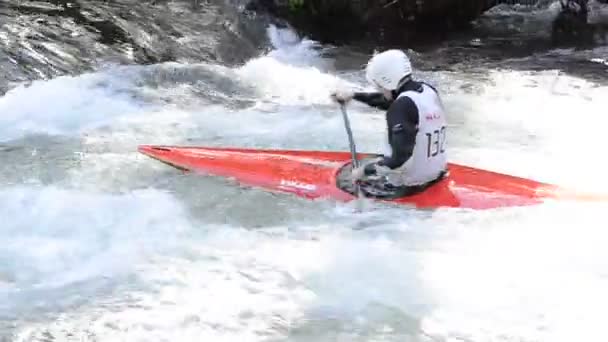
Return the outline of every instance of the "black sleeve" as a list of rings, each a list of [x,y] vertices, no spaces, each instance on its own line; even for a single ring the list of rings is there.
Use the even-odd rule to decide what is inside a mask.
[[[412,156],[415,144],[416,135],[418,131],[419,118],[418,117],[418,110],[414,102],[408,97],[400,97],[390,107],[387,113],[387,121],[389,132],[389,141],[393,151],[393,155],[389,157],[385,157],[377,163],[379,165],[394,169],[401,166]],[[365,170],[367,174],[373,173],[373,167],[371,166]]]
[[[391,104],[391,101],[387,100],[382,93],[376,92],[355,92],[353,99],[366,104],[372,107],[378,108],[384,110],[388,110]]]

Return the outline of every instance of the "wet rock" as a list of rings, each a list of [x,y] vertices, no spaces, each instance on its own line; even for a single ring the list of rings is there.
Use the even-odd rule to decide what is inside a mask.
[[[214,61],[230,65],[243,62],[257,54],[266,43],[266,23],[239,9],[239,2],[224,0],[112,0],[48,0],[44,1],[2,0],[0,6],[0,92],[5,91],[15,82],[50,78],[58,75],[75,74],[90,70],[105,63],[126,63],[147,64],[168,61],[193,62]]]
[[[587,23],[587,12],[580,9],[568,7],[564,7],[553,22],[551,35],[553,44],[559,45],[584,44],[591,44],[593,35],[591,26]]]
[[[553,22],[551,36],[553,45],[588,46],[595,44],[605,44],[608,37],[608,20],[603,17],[605,12],[608,12],[608,1],[602,0],[594,0],[590,1],[584,0],[561,0],[561,11]]]
[[[466,26],[473,20],[498,1],[478,0],[461,1],[457,0],[304,0],[253,0],[248,8],[259,11],[266,11],[287,20],[296,28],[321,41],[328,42],[345,42],[366,38],[378,41],[409,40],[415,37],[413,28],[417,34],[421,32],[445,32]]]

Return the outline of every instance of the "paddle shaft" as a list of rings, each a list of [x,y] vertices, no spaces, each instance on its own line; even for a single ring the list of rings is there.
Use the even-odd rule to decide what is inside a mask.
[[[342,101],[340,104],[345,126],[349,140],[349,142],[353,167],[354,168],[358,167],[359,165],[356,153],[356,148],[350,124],[346,110],[345,105]]]
[[[344,102],[340,102],[340,106],[344,121],[345,126],[349,140],[352,162],[352,169],[359,167],[359,165],[357,157],[356,148],[351,128]],[[354,185],[355,185],[355,193],[357,198],[361,199],[363,196],[359,185],[357,181]],[[358,201],[358,210],[361,211],[362,209],[362,202]]]

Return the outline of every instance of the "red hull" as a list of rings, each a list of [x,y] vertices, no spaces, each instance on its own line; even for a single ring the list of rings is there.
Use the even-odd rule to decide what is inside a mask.
[[[341,201],[349,201],[356,198],[337,187],[337,175],[341,168],[350,163],[350,152],[340,152],[281,150],[172,146],[156,146],[144,145],[137,148],[141,153],[180,169],[235,179],[242,184],[261,187],[266,189],[291,193],[307,198],[330,198]],[[556,186],[526,179],[451,163],[449,167],[449,176],[432,186],[422,193],[388,201],[392,203],[422,208],[452,207],[476,209],[487,209],[501,207],[533,205],[541,203],[546,199],[585,200],[607,200],[604,196],[587,196],[564,191]],[[359,159],[371,155],[359,154]]]

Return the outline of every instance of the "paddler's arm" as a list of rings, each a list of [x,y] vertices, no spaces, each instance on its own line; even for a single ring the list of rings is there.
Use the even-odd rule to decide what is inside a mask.
[[[382,93],[378,92],[353,92],[353,99],[360,102],[364,103],[372,107],[378,108],[384,110],[388,110],[392,102],[386,99]]]
[[[375,165],[387,167],[393,169],[400,167],[412,156],[415,145],[415,141],[418,130],[419,119],[418,110],[413,101],[408,97],[404,96],[399,98],[392,104],[387,112],[387,120],[390,131],[390,143],[393,152],[391,156],[386,156],[375,164],[368,164],[365,168],[365,175],[371,175],[376,173]]]

